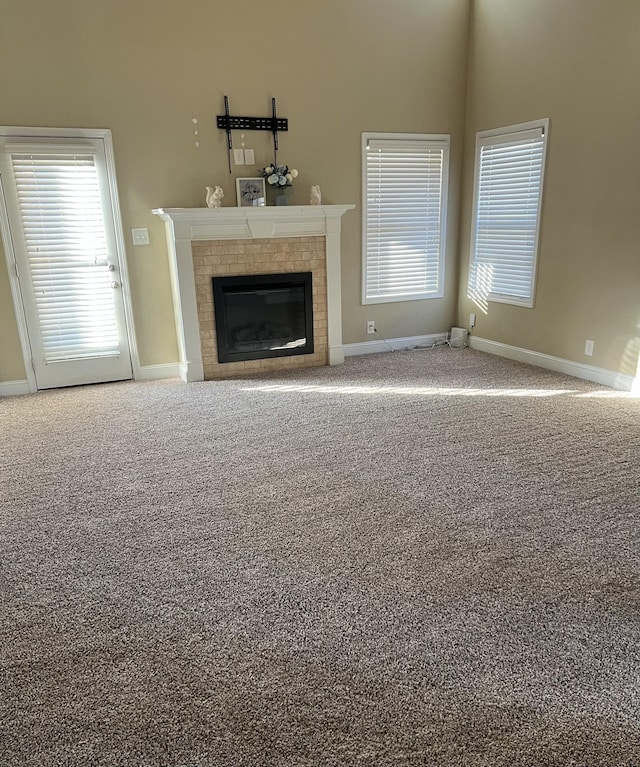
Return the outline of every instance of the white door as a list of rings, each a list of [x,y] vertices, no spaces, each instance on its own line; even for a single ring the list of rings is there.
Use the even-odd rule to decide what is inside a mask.
[[[27,139],[12,137],[0,142],[0,170],[19,285],[37,389],[130,379],[132,371],[114,221],[104,147],[102,139]]]

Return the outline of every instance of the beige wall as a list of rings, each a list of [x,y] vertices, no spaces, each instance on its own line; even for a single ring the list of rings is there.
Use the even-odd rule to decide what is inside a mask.
[[[385,336],[392,337],[444,331],[455,317],[457,294],[455,279],[468,26],[468,0],[322,0],[245,0],[241,3],[212,0],[55,0],[2,0],[0,31],[0,125],[111,128],[113,137],[138,344],[143,366],[177,361],[167,254],[162,222],[149,212],[154,207],[204,206],[204,185],[221,183],[226,193],[224,204],[235,205],[235,183],[228,173],[224,133],[213,127],[225,93],[229,95],[233,114],[269,115],[271,96],[277,96],[279,113],[290,120],[290,132],[281,135],[279,159],[298,168],[301,174],[293,191],[293,202],[308,204],[310,184],[321,185],[324,203],[360,203],[360,135],[364,130],[452,133],[449,233],[446,296],[441,300],[363,308],[360,304],[360,208],[343,218],[343,306],[345,343],[367,340],[364,320],[374,318]],[[24,374],[3,259],[0,265],[0,381],[24,378]],[[256,162],[261,166],[272,159],[270,134],[247,132],[245,143],[256,150]],[[150,247],[129,246],[131,227],[148,227],[151,239]],[[192,117],[199,119],[201,147],[194,148]],[[252,175],[254,169],[244,168],[237,175]]]
[[[466,125],[461,238],[461,267],[459,323],[466,325],[471,310],[478,314],[477,336],[635,376],[640,338],[640,71],[640,2],[633,0],[475,0],[473,10]],[[547,159],[535,309],[527,309],[491,303],[486,315],[466,298],[475,132],[544,117],[551,120]],[[585,339],[595,340],[595,356],[584,357]]]
[[[26,378],[11,292],[7,272],[6,263],[2,248],[2,243],[0,240],[0,381],[20,381]]]
[[[364,307],[360,303],[361,256],[360,207],[343,218],[343,307],[345,343],[365,341],[365,320],[374,319],[385,338],[444,331],[455,321],[465,326],[470,310],[478,313],[478,336],[634,375],[640,341],[640,38],[639,0],[338,0],[246,0],[242,3],[189,0],[178,3],[156,0],[2,0],[0,31],[0,125],[102,127],[112,129],[126,243],[132,227],[149,227],[151,246],[127,248],[138,345],[143,366],[177,361],[167,254],[162,223],[149,212],[154,206],[203,206],[204,185],[219,183],[226,189],[225,204],[235,205],[234,179],[227,173],[224,134],[213,126],[227,92],[234,114],[268,115],[271,96],[277,96],[280,115],[290,118],[291,131],[282,135],[279,158],[301,170],[292,201],[306,204],[311,184],[321,184],[325,203],[360,203],[360,135],[364,130],[452,133],[446,292],[445,299]],[[551,119],[536,306],[531,310],[490,303],[486,316],[465,298],[475,131],[547,116]],[[4,261],[0,256],[0,382],[25,378]],[[258,165],[271,160],[269,134],[248,132],[244,141],[255,149]],[[201,149],[194,148],[192,116],[199,118]],[[585,338],[596,340],[595,357],[583,357]],[[469,39],[469,7],[474,22]]]

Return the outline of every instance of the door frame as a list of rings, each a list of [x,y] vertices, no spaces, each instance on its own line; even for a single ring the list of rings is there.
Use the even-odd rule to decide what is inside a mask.
[[[121,215],[120,211],[112,137],[110,129],[52,128],[43,128],[8,126],[0,126],[0,138],[85,139],[93,139],[102,140],[104,146],[109,192],[115,232],[116,257],[118,262],[119,278],[122,290],[127,334],[131,359],[133,379],[140,379],[140,364],[136,338]],[[3,184],[0,175],[0,234],[3,243],[20,342],[29,391],[31,393],[38,391],[35,373],[32,363],[32,355],[25,313],[18,276],[18,270]]]

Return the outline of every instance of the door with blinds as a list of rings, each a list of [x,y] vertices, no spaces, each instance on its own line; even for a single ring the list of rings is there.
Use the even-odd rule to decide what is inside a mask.
[[[104,145],[100,139],[29,141],[17,138],[4,140],[0,154],[0,170],[18,279],[37,389],[130,379],[132,372],[119,262]]]

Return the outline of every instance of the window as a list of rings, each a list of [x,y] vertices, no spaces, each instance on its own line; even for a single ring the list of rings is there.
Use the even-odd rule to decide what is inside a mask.
[[[367,133],[363,138],[363,304],[443,297],[446,205],[450,139],[448,135],[396,134]]]
[[[489,301],[532,307],[534,303],[535,280],[546,147],[548,135],[548,119],[478,133],[476,140],[476,157],[468,296],[481,305]]]

